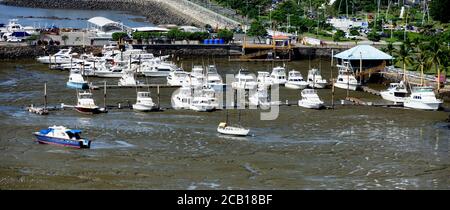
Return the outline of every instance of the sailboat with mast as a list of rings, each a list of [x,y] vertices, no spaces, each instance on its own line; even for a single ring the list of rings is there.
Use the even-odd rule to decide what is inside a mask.
[[[226,110],[226,122],[220,122],[217,129],[218,133],[226,135],[241,136],[247,136],[249,133],[250,129],[247,129],[241,126],[241,112],[239,109],[239,119],[238,124],[234,126],[230,125],[229,126],[228,117],[228,110]]]

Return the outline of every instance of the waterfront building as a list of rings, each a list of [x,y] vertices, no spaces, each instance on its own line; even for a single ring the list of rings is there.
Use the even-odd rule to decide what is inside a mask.
[[[358,81],[363,82],[369,79],[372,73],[375,73],[384,70],[387,65],[392,61],[393,57],[372,46],[368,45],[358,45],[356,46],[333,56],[337,59],[337,64],[342,64],[348,62],[351,68],[357,77]]]

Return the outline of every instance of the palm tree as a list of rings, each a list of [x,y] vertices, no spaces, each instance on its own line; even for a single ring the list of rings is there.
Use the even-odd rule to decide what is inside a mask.
[[[430,43],[428,48],[429,60],[430,62],[434,64],[436,69],[438,81],[437,89],[439,92],[440,88],[440,71],[439,66],[441,62],[443,54],[443,52],[440,45],[437,40],[433,39]]]
[[[415,63],[414,68],[416,70],[420,70],[421,72],[421,86],[425,85],[424,84],[424,80],[423,82],[424,76],[424,69],[425,67],[428,69],[430,65],[428,54],[428,53],[426,50],[425,45],[421,44],[419,44],[417,48],[417,52],[415,54],[414,58]]]
[[[411,49],[407,47],[407,46],[404,42],[400,47],[398,51],[396,52],[397,56],[398,57],[401,62],[402,60],[403,68],[403,81],[406,81],[406,66],[407,62],[409,64],[411,60],[410,53],[411,53]]]
[[[387,46],[385,46],[387,47],[382,49],[382,50],[390,55],[393,55],[395,51],[395,49],[392,42],[388,42]]]

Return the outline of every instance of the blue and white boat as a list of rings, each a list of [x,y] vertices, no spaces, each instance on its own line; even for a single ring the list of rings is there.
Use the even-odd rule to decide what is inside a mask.
[[[67,83],[66,82],[67,87],[75,89],[89,89],[89,85],[88,84],[84,79],[80,73],[74,73],[71,72],[69,76],[69,79]]]
[[[91,140],[83,139],[80,136],[81,130],[76,130],[68,129],[63,126],[52,126],[47,129],[43,129],[38,132],[34,132],[34,134],[37,138],[37,142],[44,144],[51,144],[70,147],[79,148],[90,148],[91,144]]]

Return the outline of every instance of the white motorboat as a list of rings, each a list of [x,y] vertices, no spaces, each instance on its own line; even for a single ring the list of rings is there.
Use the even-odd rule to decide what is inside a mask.
[[[88,89],[89,87],[88,83],[84,80],[83,76],[78,72],[71,71],[68,82],[66,83],[67,87],[77,89]]]
[[[136,103],[132,105],[133,109],[139,111],[151,111],[156,109],[157,108],[151,97],[150,92],[137,92],[137,98]]]
[[[305,81],[299,71],[291,70],[288,74],[288,79],[285,85],[286,88],[293,89],[303,89],[307,87],[308,86],[308,82]]]
[[[385,91],[381,91],[380,94],[383,99],[397,103],[402,103],[409,97],[407,96],[408,92],[407,89],[402,80],[400,83],[390,83],[390,84],[389,88]]]
[[[177,89],[174,93],[171,98],[171,102],[172,106],[175,110],[184,109],[190,109],[190,106],[193,99],[193,91],[191,87],[189,86],[182,86],[181,88]]]
[[[434,110],[432,111],[438,110],[440,106],[443,102],[442,100],[436,98],[433,87],[413,87],[411,91],[411,95],[404,101],[404,107],[413,108],[413,109],[430,110]]]
[[[214,105],[212,100],[211,102],[211,98],[203,96],[195,96],[197,97],[193,97],[193,98],[190,105],[190,109],[195,111],[202,112],[213,111],[215,108],[215,103]]]
[[[37,61],[44,64],[58,64],[71,63],[72,59],[72,54],[71,56],[72,48],[67,48],[69,49],[62,49],[53,55],[47,56],[41,56],[37,58]]]
[[[309,87],[314,88],[325,88],[327,84],[327,82],[326,80],[322,78],[320,70],[316,68],[313,68],[308,71],[307,81]]]
[[[220,122],[218,126],[217,131],[218,132],[222,134],[228,135],[243,136],[247,136],[250,130],[242,127],[231,126],[229,125],[225,122]]]
[[[94,103],[94,101],[92,93],[88,92],[82,92],[78,93],[77,105],[75,107],[76,110],[81,113],[86,114],[97,114],[101,112],[99,107]]]
[[[122,72],[123,72],[122,76],[119,81],[118,84],[118,86],[137,86],[139,83],[140,82],[136,80],[136,72],[137,66],[129,64],[129,66],[128,68],[123,70]]]
[[[353,72],[350,66],[349,62],[344,62],[344,65],[342,65],[338,64],[337,66],[339,69],[339,73],[336,81],[334,85],[335,87],[343,89],[356,90],[360,85],[353,74]]]
[[[259,87],[267,87],[272,85],[272,83],[270,77],[270,73],[265,71],[258,71],[257,74],[257,82]]]
[[[261,86],[256,89],[257,90],[252,90],[249,92],[249,96],[248,101],[249,99],[249,104],[252,106],[264,107],[268,107],[274,105],[279,105],[280,103],[280,101],[270,101],[270,97],[269,96],[267,87]]]
[[[171,71],[167,77],[167,81],[168,85],[175,86],[181,86],[188,85],[190,80],[189,75],[189,73],[184,71]]]
[[[273,69],[271,73],[270,78],[272,84],[284,85],[285,84],[287,80],[286,79],[286,71],[284,67],[281,67],[280,66],[273,68]]]
[[[167,77],[170,73],[171,72],[180,70],[175,64],[164,62],[159,61],[155,60],[150,60],[152,61],[147,61],[141,64],[141,73],[148,77]]]
[[[99,67],[97,71],[95,71],[95,76],[99,77],[110,78],[120,78],[122,77],[124,73],[124,69],[127,69],[128,67],[127,62],[119,62],[112,64],[112,65],[108,63],[104,63]]]
[[[302,98],[298,101],[298,105],[301,107],[313,109],[319,109],[324,106],[323,105],[324,103],[319,97],[316,90],[312,89],[305,89],[301,91],[301,96]]]
[[[233,82],[232,83],[232,88],[237,89],[254,89],[256,88],[258,84],[254,76],[254,74],[251,74],[249,71],[241,69],[235,77],[235,81]]]
[[[222,90],[224,85],[222,78],[218,73],[215,65],[209,65],[207,68],[206,73],[206,77],[207,85],[211,87],[216,90]]]

